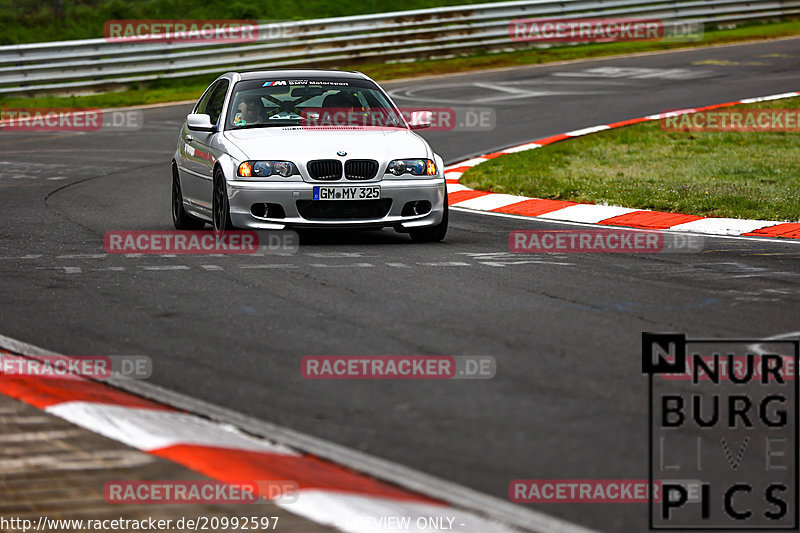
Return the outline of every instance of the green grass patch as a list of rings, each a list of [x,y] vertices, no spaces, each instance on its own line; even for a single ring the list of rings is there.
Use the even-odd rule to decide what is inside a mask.
[[[461,183],[474,189],[549,199],[617,205],[627,207],[707,216],[797,221],[800,215],[800,132],[665,132],[656,120],[554,143],[538,149],[502,156],[469,169],[461,178]],[[800,109],[800,97],[738,107]]]
[[[346,62],[320,66],[350,70],[359,70],[379,81],[418,76],[465,72],[482,69],[521,66],[561,61],[681,48],[800,35],[800,19],[775,23],[762,23],[724,30],[707,31],[702,41],[682,43],[650,42],[626,42],[565,46],[498,53],[481,53],[445,59],[417,60],[412,62]],[[113,107],[196,99],[216,76],[211,75],[180,79],[161,79],[153,82],[137,84],[117,92],[76,96],[60,96],[28,97],[18,96],[0,97],[0,107],[41,107],[64,106]],[[220,74],[226,69],[220,67]]]

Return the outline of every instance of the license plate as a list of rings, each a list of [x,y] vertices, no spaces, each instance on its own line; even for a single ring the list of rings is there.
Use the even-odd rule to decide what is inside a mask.
[[[380,186],[374,186],[364,187],[360,186],[343,187],[313,186],[313,200],[359,200],[380,199]]]

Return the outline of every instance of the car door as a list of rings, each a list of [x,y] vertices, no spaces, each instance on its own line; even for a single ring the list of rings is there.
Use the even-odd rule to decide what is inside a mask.
[[[229,80],[223,79],[218,81],[209,89],[196,108],[195,113],[202,114],[208,114],[211,118],[211,123],[216,125],[216,130],[211,132],[191,130],[185,127],[182,133],[182,141],[185,146],[185,155],[184,166],[185,174],[182,186],[185,199],[192,204],[205,210],[211,211],[213,186],[213,166],[220,154],[212,146],[219,145],[213,141],[223,128],[219,121],[229,85]]]

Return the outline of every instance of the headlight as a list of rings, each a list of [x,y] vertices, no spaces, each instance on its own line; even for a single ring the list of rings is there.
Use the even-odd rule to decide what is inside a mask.
[[[434,161],[427,159],[404,159],[391,161],[387,167],[387,172],[397,176],[407,173],[418,176],[425,175],[431,176],[437,173],[436,165]]]
[[[284,161],[244,161],[239,165],[237,173],[239,177],[266,177],[274,175],[285,177],[291,176],[299,173],[296,167],[292,162]]]

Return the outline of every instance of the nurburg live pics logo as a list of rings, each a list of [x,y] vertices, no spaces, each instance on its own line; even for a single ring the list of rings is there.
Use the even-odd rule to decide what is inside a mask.
[[[713,530],[798,530],[798,366],[800,340],[698,339],[687,339],[684,334],[661,333],[642,333],[642,370],[648,377],[649,423],[649,484],[662,480],[662,498],[649,498],[649,529],[654,530],[692,531]]]

